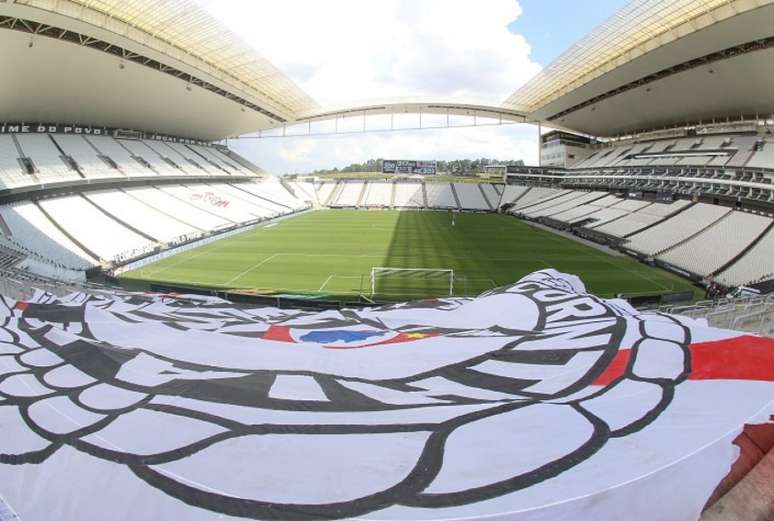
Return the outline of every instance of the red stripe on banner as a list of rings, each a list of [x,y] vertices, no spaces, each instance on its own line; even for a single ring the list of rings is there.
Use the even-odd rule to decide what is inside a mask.
[[[27,302],[17,302],[14,307],[19,310],[23,311],[27,309],[29,305]]]
[[[691,372],[688,379],[695,380],[720,379],[774,381],[774,339],[760,337],[749,335],[745,335],[728,339],[692,344],[690,345],[691,357]]]
[[[613,359],[606,369],[592,382],[592,385],[608,385],[623,375],[626,369],[630,359],[631,350],[629,348],[625,348],[618,351]]]
[[[292,337],[290,333],[290,326],[271,325],[264,335],[263,338],[264,340],[268,340],[284,342],[297,343]]]

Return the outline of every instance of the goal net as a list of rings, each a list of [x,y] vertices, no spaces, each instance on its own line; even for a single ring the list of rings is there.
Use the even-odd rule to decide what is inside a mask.
[[[407,268],[371,267],[371,295],[386,297],[424,297],[453,295],[454,287],[454,269]]]

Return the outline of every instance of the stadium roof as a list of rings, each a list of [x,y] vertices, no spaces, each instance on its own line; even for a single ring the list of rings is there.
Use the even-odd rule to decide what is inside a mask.
[[[772,2],[772,0],[633,0],[615,13],[594,30],[571,47],[506,100],[505,104],[519,110],[534,110],[601,75],[633,59],[659,47],[725,19]]]
[[[774,99],[769,93],[774,85],[771,69],[774,28],[774,0],[632,0],[511,95],[502,105],[528,113],[532,121],[546,121],[560,127],[600,136],[608,136],[715,119],[774,113]],[[697,85],[701,85],[703,97],[695,96]],[[707,81],[706,72],[716,73],[711,82]],[[748,78],[749,82],[738,82],[740,77]],[[761,90],[749,90],[757,84]]]
[[[315,108],[317,103],[254,49],[248,46],[225,26],[190,0],[54,0],[15,0],[15,3],[38,8],[87,22],[95,26],[112,31],[193,66],[241,90],[246,90],[291,114]]]

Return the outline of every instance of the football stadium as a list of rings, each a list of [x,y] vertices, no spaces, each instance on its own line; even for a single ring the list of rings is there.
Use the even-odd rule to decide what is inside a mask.
[[[329,520],[771,520],[774,507],[774,0],[631,0],[499,103],[440,97],[390,98],[326,107],[195,0],[0,0],[0,315],[0,521],[179,519]],[[378,172],[277,176],[232,144],[269,134],[286,140],[322,125],[343,135],[344,121],[392,120],[408,114],[444,122],[457,118],[536,128],[537,164],[490,164],[480,176],[442,171],[433,159],[384,158]]]

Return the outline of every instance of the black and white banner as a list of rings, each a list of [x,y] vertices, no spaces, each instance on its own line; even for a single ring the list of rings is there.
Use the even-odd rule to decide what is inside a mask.
[[[0,307],[0,495],[22,520],[255,519],[280,520],[335,519],[412,520],[477,518],[531,520],[695,519],[740,452],[733,442],[747,424],[765,424],[774,412],[774,340],[706,327],[703,322],[659,314],[639,314],[624,302],[589,296],[579,278],[547,269],[479,297],[430,300],[363,310],[308,312],[240,307],[212,297],[119,293],[107,296],[76,294],[60,299],[41,292],[25,303],[3,298]]]

